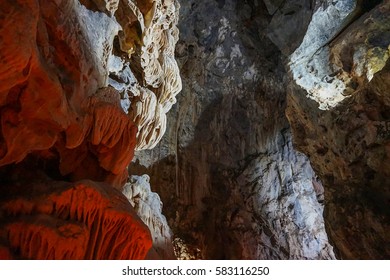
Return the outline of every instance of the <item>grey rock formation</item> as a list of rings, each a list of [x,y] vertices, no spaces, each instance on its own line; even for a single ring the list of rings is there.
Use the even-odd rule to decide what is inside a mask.
[[[307,30],[300,46],[293,52],[289,54],[288,63],[292,79],[289,88],[287,115],[292,126],[295,147],[309,156],[316,173],[321,179],[325,188],[325,221],[327,230],[338,257],[350,259],[375,259],[390,258],[390,240],[389,229],[390,219],[389,204],[390,167],[389,138],[389,104],[390,88],[389,84],[390,26],[390,1],[317,1]],[[269,31],[271,37],[275,33],[282,35],[290,31],[290,27],[285,25],[281,28]],[[290,42],[289,37],[284,40],[273,40],[282,51]],[[282,20],[276,13],[272,21]]]
[[[264,1],[270,14],[273,15],[272,19],[268,28],[268,36],[272,41],[284,54],[288,55],[290,54],[299,47],[305,35],[312,17],[313,11],[313,0],[308,0],[272,1],[266,0]]]
[[[325,184],[325,218],[328,232],[340,258],[357,259],[388,259],[390,255],[390,217],[389,206],[390,196],[389,192],[390,180],[390,154],[389,150],[390,140],[389,126],[390,122],[389,105],[390,88],[389,84],[390,66],[389,54],[390,46],[390,1],[380,1],[378,5],[350,22],[348,28],[332,40],[332,45],[321,48],[320,53],[326,49],[332,59],[325,57],[316,65],[320,70],[329,66],[342,69],[335,78],[341,81],[341,77],[348,77],[349,83],[342,82],[349,88],[348,94],[333,107],[329,107],[324,111],[317,108],[322,103],[317,98],[315,103],[306,98],[307,92],[293,85],[290,88],[287,114],[293,129],[295,146],[309,156],[314,168]]]
[[[363,14],[367,11],[363,1],[346,1],[326,1],[314,12],[303,41],[290,57],[289,62],[291,71],[295,82],[307,91],[309,97],[318,102],[321,109],[325,109],[336,106],[340,102],[372,79],[373,75],[383,68],[389,56],[388,45],[388,25],[390,9],[389,1],[385,1],[369,13]],[[384,34],[386,38],[380,39]]]
[[[151,180],[147,174],[142,176],[130,176],[129,181],[123,188],[122,193],[126,196],[130,203],[134,208],[137,214],[149,228],[152,236],[154,253],[153,257],[161,259],[175,259],[171,236],[172,234],[165,217],[162,213],[162,203],[158,194],[151,191],[149,180]]]
[[[334,259],[333,249],[328,242],[323,223],[322,187],[305,156],[295,151],[291,143],[291,134],[285,114],[287,85],[288,81],[279,50],[267,37],[271,18],[263,2],[259,1],[182,1],[179,25],[181,37],[177,45],[176,54],[183,81],[183,90],[178,97],[178,103],[168,115],[167,133],[154,150],[138,152],[135,162],[129,168],[131,174],[149,174],[154,191],[158,192],[164,202],[164,212],[175,235],[176,252],[179,258],[248,259]]]

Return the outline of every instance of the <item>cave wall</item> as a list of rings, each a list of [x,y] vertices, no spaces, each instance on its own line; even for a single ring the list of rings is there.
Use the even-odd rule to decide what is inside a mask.
[[[176,259],[176,258],[172,244],[172,232],[167,222],[166,218],[162,213],[162,208],[163,204],[158,194],[151,191],[150,178],[147,174],[140,176],[132,175],[124,186],[123,189],[123,193],[135,210],[137,214],[148,227],[151,232],[153,243],[153,247],[148,254],[148,259]]]
[[[389,27],[390,1],[374,1],[371,6],[356,1],[357,16],[347,19],[347,27],[337,26],[337,36],[329,36],[329,42],[323,43],[315,55],[305,56],[303,66],[314,65],[311,72],[303,78],[310,82],[299,88],[293,81],[289,87],[287,115],[291,124],[293,132],[294,146],[309,156],[314,169],[323,182],[325,189],[325,219],[328,235],[337,250],[337,256],[346,259],[388,259],[390,255],[389,213],[390,199],[389,193],[390,177],[389,129],[390,119],[389,109],[390,79],[390,38]],[[341,98],[337,99],[325,98],[317,89],[323,89],[322,82],[332,87],[339,83],[338,91],[332,91]],[[309,34],[307,41],[318,41],[317,35]],[[294,72],[295,64],[291,63],[292,79],[297,79]],[[320,24],[313,19],[312,25]],[[330,78],[329,71],[335,72]],[[318,12],[326,13],[326,9]],[[295,59],[293,54],[290,59]],[[297,80],[298,85],[303,85]]]
[[[177,23],[178,3],[170,0],[146,1],[101,0],[41,1],[36,0],[16,1],[7,0],[0,3],[0,183],[1,257],[36,259],[144,259],[152,245],[150,230],[137,216],[129,202],[121,192],[128,179],[127,167],[136,149],[140,150],[155,145],[165,131],[166,119],[165,115],[176,101],[175,96],[181,89],[181,82],[173,51],[178,37]]]
[[[36,182],[14,185],[1,185],[0,217],[1,221],[0,236],[0,243],[4,249],[0,253],[0,259],[37,259],[41,260],[50,259],[71,259],[75,260],[86,259],[144,259],[152,245],[152,241],[148,227],[142,222],[126,199],[119,191],[108,185],[85,180],[76,183],[60,182],[55,182],[51,180],[37,182],[36,175],[29,178]]]
[[[323,191],[321,182],[312,169],[307,157],[293,149],[290,127],[285,114],[288,79],[280,51],[268,38],[267,33],[272,19],[262,1],[181,1],[179,25],[180,35],[176,50],[176,54],[183,82],[183,89],[178,98],[178,103],[169,114],[166,134],[155,148],[149,151],[138,152],[130,168],[132,174],[149,174],[152,188],[159,193],[164,204],[163,211],[173,232],[176,253],[179,258],[188,259],[198,258],[207,259],[334,259],[333,250],[328,241],[323,222]]]
[[[334,258],[333,251],[327,240],[327,235],[337,258],[348,259],[385,259],[389,257],[389,144],[388,140],[389,114],[389,1],[357,1],[351,0],[329,1],[231,1],[191,2],[182,5],[182,15],[179,25],[182,35],[176,50],[183,79],[183,90],[178,106],[169,114],[167,135],[154,150],[137,154],[133,171],[150,173],[153,185],[168,205],[164,210],[174,231],[177,254],[182,258]],[[324,205],[325,232],[322,224],[322,210]],[[310,237],[318,240],[311,243]]]
[[[174,258],[191,259],[389,259],[389,145],[390,1],[340,0],[295,1],[224,0],[206,1],[144,0],[140,1],[104,0],[42,1],[38,0],[6,1],[1,2],[0,22],[0,259],[113,259]],[[134,153],[136,157],[128,169]]]

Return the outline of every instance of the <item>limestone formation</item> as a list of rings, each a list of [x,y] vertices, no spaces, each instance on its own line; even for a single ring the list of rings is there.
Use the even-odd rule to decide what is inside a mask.
[[[121,189],[129,176],[127,167],[133,156],[134,150],[153,146],[161,137],[165,130],[166,114],[175,101],[175,95],[180,91],[181,82],[174,56],[174,50],[178,35],[177,31],[178,5],[176,1],[165,0],[147,1],[78,0],[42,1],[2,1],[0,12],[0,159],[1,189],[10,188],[15,190],[22,200],[25,194],[20,192],[26,176],[17,170],[22,167],[45,175],[47,197],[42,193],[40,199],[47,199],[49,204],[53,204],[50,194],[57,192],[62,181],[73,182],[88,179],[98,183],[89,183],[84,187],[88,190],[105,183],[112,188]],[[2,229],[1,247],[2,257],[13,256],[19,258],[144,258],[149,248],[150,237],[140,221],[123,217],[122,210],[134,217],[133,210],[122,201],[118,207],[114,202],[117,196],[109,196],[104,207],[99,204],[101,199],[99,195],[90,197],[96,202],[95,208],[80,204],[76,210],[63,220],[57,220],[57,210],[43,212],[32,210],[24,213],[25,202],[19,205],[11,194],[6,193],[1,204],[2,209],[1,219],[10,214],[10,204],[14,204],[12,217]],[[70,191],[72,198],[64,198],[62,202],[70,207],[90,191]],[[111,228],[102,228],[98,238],[89,232],[96,225],[105,224]],[[112,199],[115,204],[106,216],[105,207]],[[32,245],[27,242],[30,237],[43,241]],[[90,215],[87,222],[80,218],[83,214]],[[117,245],[111,240],[117,233],[118,237]],[[125,228],[129,229],[129,236],[123,235]],[[142,233],[142,238],[137,236],[138,227]],[[111,222],[116,212],[119,219]],[[105,233],[108,243],[102,244]],[[31,182],[41,183],[32,177]],[[10,173],[17,174],[10,178]],[[56,225],[66,232],[57,229]]]
[[[162,213],[162,203],[158,194],[151,191],[149,180],[150,180],[149,175],[137,176],[134,175],[129,177],[129,182],[123,187],[123,193],[127,198],[137,213],[137,214],[149,228],[152,234],[153,248],[159,259],[174,259],[175,257],[173,250],[172,238],[171,237],[172,234],[165,217]]]
[[[0,259],[218,259],[388,259],[390,255],[389,217],[390,151],[390,0],[214,0],[4,0],[0,6]]]
[[[120,192],[105,184],[88,181],[83,181],[75,184],[48,180],[44,182],[15,186],[11,185],[1,189],[0,221],[2,225],[0,229],[0,240],[8,250],[0,250],[0,259],[47,259],[144,259],[152,244],[149,231],[136,214]]]
[[[293,131],[293,138],[295,147],[309,156],[314,169],[323,182],[325,191],[325,223],[330,240],[334,246],[337,257],[348,259],[385,259],[390,256],[389,245],[389,171],[389,140],[388,125],[390,120],[389,109],[389,93],[390,1],[345,1],[316,1],[310,21],[301,44],[295,51],[286,52],[293,80],[289,87],[287,115]],[[289,38],[282,38],[289,25],[283,28],[271,30],[269,34],[279,34],[279,42],[275,41],[282,50],[290,43]],[[286,1],[287,4],[295,1]]]
[[[2,59],[0,64],[2,105],[1,119],[2,123],[2,149],[0,166],[21,162],[29,153],[41,153],[47,151],[47,157],[56,158],[61,162],[60,171],[62,176],[70,176],[76,179],[87,178],[121,185],[126,166],[131,159],[135,144],[136,128],[132,122],[122,111],[117,102],[105,99],[101,93],[96,93],[99,87],[103,87],[107,73],[104,67],[104,55],[100,48],[114,37],[106,34],[112,31],[112,20],[103,17],[101,24],[108,27],[107,33],[103,33],[100,41],[93,41],[93,32],[88,27],[94,19],[90,17],[81,17],[89,12],[76,1],[50,2],[40,5],[35,1],[16,2],[2,5],[1,46]],[[110,162],[107,152],[114,149],[121,153],[122,159],[117,162]],[[108,89],[99,92],[109,92],[119,98],[119,94]],[[111,115],[117,116],[106,120],[103,125],[102,118]],[[75,34],[74,29],[80,32]]]
[[[22,161],[30,151],[46,150],[58,145],[59,154],[67,153],[66,157],[76,149],[83,154],[89,149],[93,153],[98,155],[98,165],[112,177],[120,174],[121,176],[132,156],[132,149],[152,147],[161,137],[165,130],[166,114],[175,101],[174,97],[180,90],[181,84],[176,63],[174,59],[174,47],[178,37],[176,25],[177,21],[178,6],[175,1],[156,1],[143,15],[132,1],[107,2],[105,6],[99,0],[96,6],[109,10],[111,17],[102,12],[94,12],[88,9],[77,1],[64,1],[42,4],[33,1],[17,2],[10,4],[3,4],[2,15],[1,43],[2,62],[0,66],[2,119],[1,165]],[[134,54],[130,56],[127,49],[118,49],[114,47],[114,40],[120,29],[126,34],[129,22],[127,17],[131,17],[131,11],[139,11],[139,17],[142,21],[142,43],[133,48]],[[110,84],[109,74],[111,78],[114,74],[110,69],[111,64],[128,66],[123,82],[111,83],[119,90],[105,89],[100,91],[113,95],[112,101],[102,100],[105,104],[96,101],[100,96],[97,90]],[[80,172],[76,170],[77,166],[62,166],[63,175]],[[130,100],[125,111],[128,117],[120,109],[120,97]],[[92,147],[81,147],[86,138],[91,142]],[[124,88],[130,75],[134,79],[130,81],[131,88]],[[113,155],[110,150],[122,151],[110,159]],[[111,115],[110,122],[106,122],[105,114]],[[129,14],[120,13],[119,9],[126,10]],[[83,161],[82,155],[77,161]],[[140,75],[137,80],[133,75]],[[129,56],[136,60],[131,62]],[[61,64],[64,69],[56,66]]]
[[[388,209],[389,197],[389,173],[390,163],[388,126],[389,122],[389,106],[382,103],[372,90],[366,89],[357,93],[352,97],[342,102],[332,110],[327,111],[319,110],[316,102],[307,100],[303,91],[297,88],[292,88],[289,97],[289,104],[287,112],[293,129],[295,146],[310,156],[313,167],[323,182],[325,189],[325,220],[329,237],[337,249],[338,257],[348,259],[381,259],[390,257],[389,244],[389,213]]]
[[[267,37],[270,17],[261,1],[228,1],[181,1],[180,40],[177,47],[177,57],[183,81],[183,90],[178,98],[178,104],[168,115],[167,134],[154,150],[137,152],[136,161],[130,168],[134,174],[149,173],[152,188],[159,193],[164,203],[163,211],[174,234],[174,246],[179,259],[331,259],[335,257],[324,228],[321,184],[304,155],[296,152],[292,146],[289,126],[284,114],[286,97],[287,78],[280,58],[281,54]]]
[[[184,83],[178,106],[168,117],[167,135],[154,151],[138,153],[132,170],[150,173],[152,183],[166,204],[165,214],[173,230],[176,253],[179,258],[327,258],[358,259],[389,259],[389,254],[389,128],[389,24],[390,4],[389,0],[367,1],[344,0],[334,1],[227,1],[190,1],[182,6],[179,24],[181,39],[178,44],[177,55]],[[291,133],[284,115],[287,92],[287,115],[291,128]],[[325,228],[321,218],[323,208]],[[310,159],[299,153],[295,148],[307,155]]]
[[[175,96],[181,91],[181,81],[177,64],[173,54],[178,37],[177,26],[179,6],[176,0],[156,0],[154,1],[144,1],[143,5],[139,7],[132,1],[122,1],[119,7],[117,19],[122,26],[122,30],[118,33],[120,49],[109,58],[109,67],[110,75],[109,84],[121,92],[123,99],[124,109],[129,111],[129,115],[138,126],[137,145],[138,150],[153,148],[160,140],[166,129],[166,114],[176,102]],[[128,2],[126,6],[123,2]],[[122,53],[126,53],[125,57]]]
[[[300,46],[291,54],[289,64],[295,82],[307,91],[309,96],[318,102],[321,109],[333,107],[350,95],[361,89],[373,78],[374,74],[380,71],[385,65],[390,55],[388,38],[390,6],[390,1],[384,1],[368,13],[364,1],[326,1],[314,12],[306,33]]]

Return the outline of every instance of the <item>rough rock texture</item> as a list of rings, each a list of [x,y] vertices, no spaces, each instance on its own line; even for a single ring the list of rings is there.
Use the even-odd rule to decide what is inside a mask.
[[[152,234],[153,248],[157,257],[164,259],[175,259],[171,235],[172,235],[171,230],[168,225],[165,217],[162,213],[162,203],[158,194],[151,191],[150,182],[149,184],[150,179],[148,175],[141,176],[130,176],[129,181],[123,188],[123,193],[128,199],[131,204],[134,208],[137,214],[149,228]]]
[[[268,28],[268,38],[271,39],[274,44],[278,46],[281,51],[285,54],[290,54],[299,47],[306,33],[306,31],[311,20],[313,12],[313,0],[291,0],[287,1],[279,0],[275,1],[269,0],[264,0],[264,2],[270,15],[272,15],[272,19]],[[324,32],[319,32],[318,36],[322,35]]]
[[[320,108],[324,109],[335,106],[347,96],[360,89],[372,79],[373,75],[382,69],[390,55],[388,46],[390,42],[389,27],[390,1],[366,1],[348,0],[330,1],[315,1],[317,5],[313,13],[305,35],[301,44],[289,57],[289,67],[296,83],[308,92],[308,96],[320,104]],[[283,49],[291,42],[290,38],[283,38],[279,45]],[[285,27],[280,29],[281,33],[293,30],[289,27]],[[383,2],[368,13],[367,12],[379,2]],[[343,32],[346,28],[348,32]]]
[[[181,83],[173,53],[178,34],[175,25],[177,18],[177,5],[175,1],[153,1],[148,9],[142,12],[135,4],[120,2],[117,18],[108,16],[104,13],[91,11],[77,1],[52,1],[40,3],[36,1],[2,3],[1,32],[0,98],[2,139],[1,143],[0,166],[21,161],[30,151],[54,149],[61,163],[60,169],[62,176],[69,176],[76,180],[80,177],[116,183],[119,187],[126,177],[125,169],[132,157],[134,147],[152,147],[165,131],[165,115],[175,101],[174,97],[180,89]],[[135,37],[132,25],[139,25],[128,20],[136,12],[142,28],[140,41],[132,47],[132,52],[121,44],[114,48],[115,35],[122,29],[122,36]],[[111,87],[96,91],[110,83],[108,78],[114,64],[119,72],[126,70],[121,80],[115,82],[117,91]],[[127,117],[121,108],[121,95],[132,99]],[[145,18],[151,17],[149,23],[145,25]],[[110,9],[112,15],[116,9]],[[126,87],[129,82],[132,88]]]
[[[46,151],[46,157],[59,158],[61,175],[71,177],[75,180],[86,178],[120,184],[126,177],[125,168],[132,157],[137,129],[119,106],[119,94],[110,89],[96,90],[104,85],[104,76],[95,60],[99,58],[88,50],[89,44],[83,40],[87,37],[77,10],[84,11],[83,7],[75,1],[59,3],[49,1],[41,5],[36,1],[13,2],[2,4],[1,53],[0,76],[2,86],[1,91],[1,166],[22,161],[30,153],[36,151]],[[114,150],[122,152],[121,159],[113,161]],[[70,31],[76,28],[82,34],[77,38],[77,32]]]
[[[390,21],[390,0],[285,0],[250,0],[182,1],[180,28],[182,38],[178,41],[178,0],[5,0],[0,5],[0,258],[77,259],[112,259],[173,258],[171,238],[178,258],[261,259],[333,259],[335,255],[327,237],[325,227],[338,258],[389,258],[390,98]],[[127,167],[136,149],[137,161],[131,166],[130,173],[151,174],[151,184],[165,203],[164,211],[174,232],[173,237],[161,210],[161,200],[150,189],[147,175],[128,179]],[[184,82],[179,104],[166,117],[182,87],[178,65],[175,60],[175,46],[178,42],[176,52]],[[136,216],[132,204],[149,228]],[[325,226],[323,216],[325,202]]]
[[[183,80],[183,90],[178,99],[178,103],[169,114],[167,133],[154,150],[138,152],[136,162],[130,166],[132,174],[149,173],[152,186],[161,196],[165,206],[163,210],[174,233],[176,254],[180,258],[233,259],[334,259],[333,251],[327,240],[322,217],[322,187],[305,156],[292,148],[290,128],[285,115],[287,79],[279,51],[266,35],[271,19],[262,1],[182,1],[179,26],[181,36],[177,46],[177,56]]]
[[[0,191],[1,195],[0,212],[0,239],[5,249],[0,250],[0,259],[106,259],[144,259],[152,244],[149,230],[135,213],[125,197],[118,191],[108,185],[85,180],[77,183],[55,182],[49,179],[34,183],[26,183],[15,185],[2,185]],[[36,179],[36,174],[29,174],[32,180]],[[12,176],[20,176],[20,174],[12,174]]]
[[[293,129],[294,143],[297,148],[309,156],[313,166],[325,187],[325,219],[328,233],[339,257],[349,259],[388,259],[390,255],[390,214],[389,210],[390,202],[390,112],[390,62],[389,58],[390,42],[390,1],[377,1],[377,6],[348,22],[348,26],[336,38],[333,34],[329,39],[332,43],[321,47],[317,53],[327,52],[329,56],[320,58],[316,56],[318,72],[302,76],[308,79],[319,76],[330,67],[341,69],[335,78],[346,77],[353,82],[348,84],[346,80],[341,81],[344,85],[351,86],[347,98],[343,98],[332,107],[323,106],[323,100],[314,98],[317,102],[307,100],[305,91],[294,85],[290,85],[287,114]],[[319,110],[318,106],[329,110]],[[296,84],[301,85],[298,79]]]
[[[177,0],[146,0],[137,5],[131,1],[121,0],[117,18],[123,29],[119,34],[119,41],[120,51],[125,52],[126,56],[121,55],[121,52],[116,52],[108,58],[108,68],[110,73],[109,84],[121,92],[123,108],[129,111],[129,115],[138,126],[137,143],[136,147],[138,150],[152,148],[159,142],[166,129],[166,114],[176,102],[175,96],[180,92],[182,86],[178,67],[174,55],[175,46],[178,39],[178,31],[177,26],[179,6]]]
[[[84,179],[106,183],[121,190],[128,177],[127,167],[133,156],[134,150],[154,146],[164,132],[166,119],[165,115],[175,101],[175,96],[182,86],[174,56],[174,47],[178,37],[176,24],[178,16],[178,4],[175,0],[137,1],[39,0],[7,1],[0,3],[0,159],[1,189],[9,179],[9,173],[18,174],[8,184],[17,194],[25,175],[18,171],[20,162],[25,168],[44,173],[52,179],[46,195],[57,192],[62,181],[75,182]],[[83,244],[84,248],[75,249],[78,245],[68,251],[59,250],[55,252],[37,252],[39,241],[30,251],[28,243],[23,240],[47,224],[49,229],[36,238],[48,238],[48,246],[69,241],[53,228],[53,221],[49,216],[57,214],[48,210],[47,217],[41,218],[41,212],[26,213],[40,216],[36,218],[23,217],[20,224],[9,221],[12,228],[1,234],[14,236],[15,240],[3,237],[11,243],[11,253],[23,258],[143,258],[148,248],[145,234],[144,248],[137,249],[134,244],[137,240],[118,240],[119,248],[110,253],[96,251],[93,255],[83,251],[94,250],[91,246],[102,246],[88,241],[87,234],[95,223],[109,223],[110,215],[100,217],[87,213],[94,221],[90,221],[84,226],[77,244]],[[114,236],[122,227],[105,228]],[[83,193],[75,191],[72,195],[77,200],[82,198]],[[127,207],[128,215],[133,216],[131,207]],[[129,243],[130,249],[123,245],[125,241]],[[24,233],[22,224],[29,228]],[[116,245],[109,241],[104,246]],[[99,209],[99,196],[95,206]],[[84,211],[97,212],[92,208]],[[135,222],[134,227],[143,227]],[[132,222],[128,220],[129,231]],[[73,203],[71,199],[63,203]]]

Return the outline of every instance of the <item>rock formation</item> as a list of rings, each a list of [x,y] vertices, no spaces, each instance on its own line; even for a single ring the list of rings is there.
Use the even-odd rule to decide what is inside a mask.
[[[165,137],[153,150],[138,152],[136,162],[130,167],[133,173],[149,173],[152,187],[161,195],[164,205],[164,212],[173,231],[176,251],[179,258],[232,259],[330,259],[335,257],[326,235],[322,216],[323,208],[323,196],[322,185],[313,171],[307,158],[292,147],[290,127],[285,116],[287,79],[280,53],[266,35],[271,19],[262,1],[188,1],[182,4],[179,23],[180,37],[177,47],[177,56],[183,81],[183,90],[178,98],[178,104],[168,115],[168,129]]]
[[[189,1],[182,5],[179,26],[181,37],[176,50],[183,80],[183,90],[176,108],[169,115],[167,135],[154,151],[137,153],[133,170],[150,173],[152,184],[166,202],[165,212],[174,233],[177,254],[182,258],[335,258],[333,251],[327,240],[328,235],[337,258],[354,259],[380,259],[389,257],[389,132],[389,16],[390,1],[336,1]],[[322,223],[323,204],[326,231]],[[289,124],[284,117],[286,107]],[[306,157],[295,149],[309,156],[310,164]]]
[[[350,12],[354,17],[346,15],[345,19],[334,25],[334,29],[325,42],[315,34],[310,32],[310,26],[318,26],[325,23],[318,22],[318,18],[332,18],[331,4],[325,9],[319,7],[313,16],[306,36],[302,44],[310,41],[319,46],[315,55],[308,53],[301,55],[304,62],[298,67],[294,63],[297,51],[290,56],[293,79],[307,91],[292,84],[289,89],[287,116],[292,126],[295,146],[309,156],[315,170],[325,186],[325,219],[329,236],[336,248],[340,258],[355,259],[388,259],[390,255],[390,214],[389,210],[390,160],[390,105],[389,101],[390,87],[390,1],[343,1],[352,3]],[[300,78],[295,75],[304,69],[308,72]],[[332,93],[332,97],[324,95],[325,91]],[[372,5],[368,6],[368,2],[376,2]]]
[[[389,234],[390,132],[390,0],[272,0],[187,0],[4,0],[0,7],[0,259],[7,259],[230,259],[389,259]]]
[[[150,179],[148,175],[138,176],[130,176],[129,182],[123,187],[123,193],[128,199],[131,204],[134,208],[137,214],[150,229],[152,236],[154,252],[150,252],[150,257],[166,259],[175,259],[172,243],[171,230],[168,225],[165,216],[162,215],[162,203],[158,194],[151,191],[151,187],[149,181]]]
[[[110,186],[89,181],[82,181],[77,183],[55,182],[49,180],[42,183],[2,186],[1,196],[6,198],[1,201],[0,215],[1,219],[0,239],[5,246],[6,250],[0,253],[0,259],[12,258],[19,259],[143,259],[151,246],[151,241],[149,229],[140,220],[126,200],[119,192]]]
[[[174,49],[178,36],[176,25],[178,12],[178,2],[169,0],[145,1],[51,1],[6,1],[0,4],[0,101],[1,131],[0,135],[1,211],[2,228],[1,232],[2,256],[9,255],[22,258],[144,258],[151,244],[149,234],[144,225],[135,215],[126,198],[120,199],[110,188],[121,189],[128,178],[127,167],[133,156],[134,150],[153,146],[161,137],[165,130],[166,114],[175,101],[175,96],[180,90],[181,82],[174,56]],[[37,196],[32,191],[33,201],[28,200],[30,183],[32,189],[39,188]],[[37,173],[26,182],[27,175],[19,170],[29,170]],[[82,204],[83,198],[92,199],[96,205]],[[30,237],[37,241],[32,248],[28,241]],[[69,239],[73,240],[70,247],[65,246]],[[64,182],[70,182],[64,190]],[[41,192],[41,183],[46,187]],[[117,233],[118,241],[112,238]],[[85,183],[84,179],[93,180]]]

